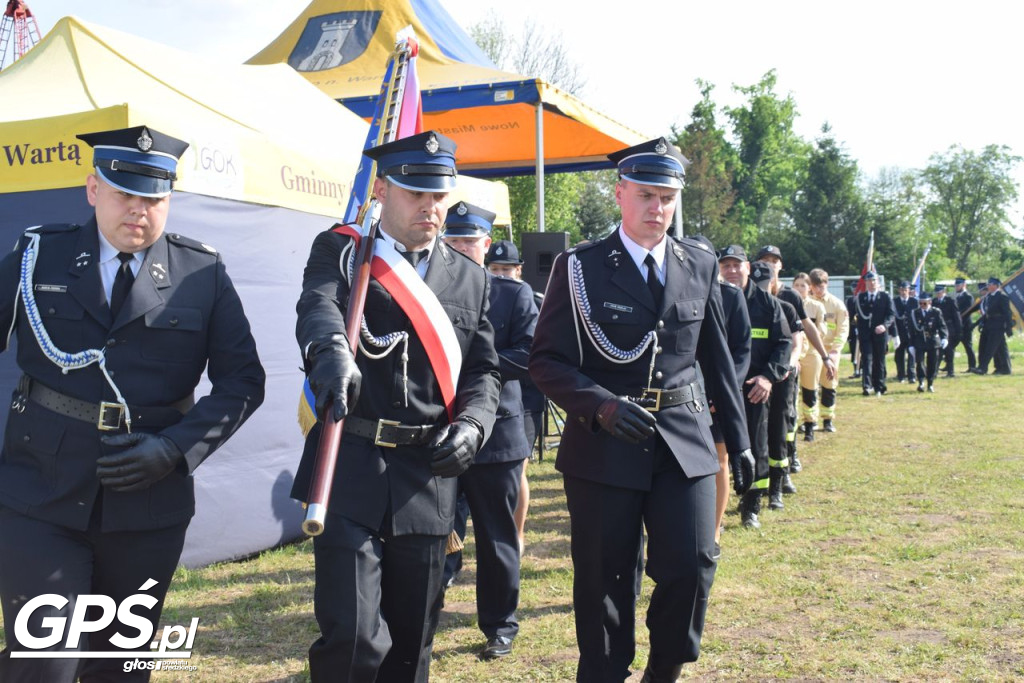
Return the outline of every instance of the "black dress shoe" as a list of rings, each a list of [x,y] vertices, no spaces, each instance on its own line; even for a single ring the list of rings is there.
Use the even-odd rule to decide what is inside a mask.
[[[823,431],[831,433],[835,433],[836,429],[831,419],[825,419],[823,422]]]
[[[482,655],[483,659],[494,659],[504,657],[510,654],[512,650],[512,639],[502,636],[498,636],[488,640],[484,648]]]
[[[870,389],[864,388],[863,391],[863,395],[866,396],[870,396],[872,395],[872,391]]]
[[[682,664],[667,666],[656,666],[649,662],[647,667],[645,668],[641,683],[675,683],[681,674],[683,668]]]

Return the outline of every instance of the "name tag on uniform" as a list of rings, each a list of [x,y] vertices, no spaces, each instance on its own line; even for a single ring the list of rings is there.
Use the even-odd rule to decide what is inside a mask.
[[[34,291],[57,293],[65,293],[67,290],[67,286],[63,285],[49,284],[34,284]]]
[[[766,328],[751,328],[751,337],[754,339],[769,339],[769,330]]]
[[[633,308],[629,306],[608,302],[604,302],[602,307],[622,312],[631,313],[633,310]]]

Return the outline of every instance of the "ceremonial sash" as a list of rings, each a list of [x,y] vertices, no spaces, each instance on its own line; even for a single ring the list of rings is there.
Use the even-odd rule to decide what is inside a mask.
[[[450,420],[454,420],[454,402],[461,368],[462,352],[452,324],[436,296],[408,261],[381,239],[374,244],[374,252],[370,268],[371,276],[379,282],[398,304],[409,319],[418,338],[423,346],[438,384]],[[344,225],[334,228],[335,232],[352,237],[357,245],[362,237],[355,225]]]

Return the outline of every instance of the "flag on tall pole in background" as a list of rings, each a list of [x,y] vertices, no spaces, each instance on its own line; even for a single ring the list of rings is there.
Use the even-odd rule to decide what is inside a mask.
[[[363,149],[368,149],[422,132],[422,103],[416,66],[419,47],[410,25],[397,34],[395,54],[388,60],[379,95]],[[376,175],[376,162],[363,155],[354,179],[348,204],[343,217],[343,223],[361,223],[359,211],[371,198],[373,181]],[[406,48],[409,54],[405,77],[396,84],[392,83],[397,60],[395,55]],[[398,112],[391,111],[392,102],[400,102]],[[397,114],[397,125],[384,125]],[[400,88],[400,93],[388,95],[393,86]]]
[[[915,296],[919,296],[921,292],[921,277],[926,260],[931,248],[930,243],[926,248],[918,265],[914,273],[912,284],[915,294]]]
[[[866,284],[864,278],[867,272],[873,270],[874,233],[873,229],[870,234],[870,238],[866,257],[864,265],[862,269],[861,275],[855,287],[854,294],[858,294],[866,290]]]
[[[412,27],[408,26],[396,34],[396,46],[387,64],[379,95],[363,149],[368,149],[422,132],[422,103],[416,67],[416,59],[419,49]],[[373,182],[376,175],[376,162],[361,154],[347,207],[343,217],[343,224],[354,224],[359,231],[364,234],[363,225],[372,197]],[[304,380],[298,406],[298,420],[303,436],[307,435],[316,422],[315,399],[307,378]],[[400,71],[401,76],[396,79],[396,71],[403,60],[405,65]]]

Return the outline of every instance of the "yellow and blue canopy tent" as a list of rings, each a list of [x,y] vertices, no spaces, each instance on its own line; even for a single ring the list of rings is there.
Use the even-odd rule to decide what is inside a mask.
[[[457,161],[460,172],[483,177],[536,173],[541,180],[544,172],[575,171],[612,167],[605,155],[648,138],[608,117],[541,79],[500,71],[436,0],[315,0],[268,46],[249,60],[250,64],[288,63],[320,89],[365,119],[371,118],[382,76],[398,30],[411,25],[420,44],[419,75],[423,106],[424,129],[438,130],[458,143]]]

